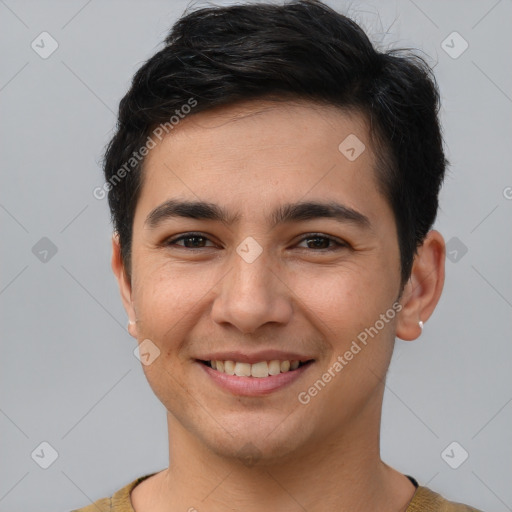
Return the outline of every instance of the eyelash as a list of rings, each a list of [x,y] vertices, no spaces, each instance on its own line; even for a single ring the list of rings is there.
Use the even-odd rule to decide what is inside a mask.
[[[331,236],[318,233],[311,233],[299,240],[299,243],[305,240],[316,239],[326,239],[337,245],[330,248],[323,248],[315,250],[315,252],[328,252],[338,250],[344,248],[349,248],[348,244]],[[195,238],[202,238],[211,241],[208,237],[201,233],[195,232],[189,232],[191,233],[186,233],[175,238],[169,239],[164,242],[164,246],[169,246],[176,245],[176,242],[186,239]],[[191,251],[198,251],[209,247],[201,247],[191,248],[183,246],[176,246]]]

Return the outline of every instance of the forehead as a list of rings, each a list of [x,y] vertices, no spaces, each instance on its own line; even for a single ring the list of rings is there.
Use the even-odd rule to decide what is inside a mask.
[[[144,164],[142,189],[137,209],[146,212],[172,197],[177,197],[238,206],[234,215],[245,209],[246,215],[255,208],[267,210],[279,202],[306,199],[308,195],[325,196],[328,201],[341,198],[348,204],[377,193],[374,171],[374,157],[370,142],[367,123],[362,114],[342,110],[336,107],[316,104],[304,101],[284,102],[254,100],[193,114],[180,121],[171,132],[149,152]]]

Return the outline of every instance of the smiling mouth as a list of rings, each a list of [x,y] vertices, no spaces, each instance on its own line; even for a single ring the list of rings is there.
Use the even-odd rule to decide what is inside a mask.
[[[246,377],[263,378],[283,373],[292,372],[303,366],[311,364],[314,360],[312,359],[307,361],[287,360],[279,360],[263,361],[252,364],[243,362],[228,361],[211,361],[197,360],[201,363],[221,373],[241,377]]]

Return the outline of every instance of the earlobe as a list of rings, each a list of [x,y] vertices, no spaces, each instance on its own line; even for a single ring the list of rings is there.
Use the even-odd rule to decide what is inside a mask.
[[[112,236],[112,253],[111,266],[117,280],[123,304],[124,307],[129,319],[127,328],[129,333],[132,337],[137,338],[136,320],[136,316],[132,300],[132,294],[131,283],[126,273],[121,255],[121,251],[118,233],[114,232]]]
[[[134,321],[131,319],[130,318],[127,325],[127,329],[130,335],[136,339],[138,338],[137,333],[136,325],[136,321]]]
[[[427,235],[423,243],[418,249],[414,259],[410,278],[405,287],[400,301],[402,308],[397,320],[396,331],[396,336],[405,341],[410,341],[419,337],[423,329],[423,325],[432,314],[440,298],[444,284],[445,270],[445,243],[443,237],[438,231],[432,230]]]

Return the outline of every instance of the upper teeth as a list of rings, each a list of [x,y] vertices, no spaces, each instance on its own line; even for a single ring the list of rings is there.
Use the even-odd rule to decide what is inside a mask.
[[[249,377],[249,376],[261,378],[279,374],[279,373],[297,369],[299,366],[299,361],[295,360],[291,361],[287,360],[283,361],[275,360],[258,362],[253,364],[248,363],[229,361],[210,361],[212,369],[231,375],[242,376]]]

